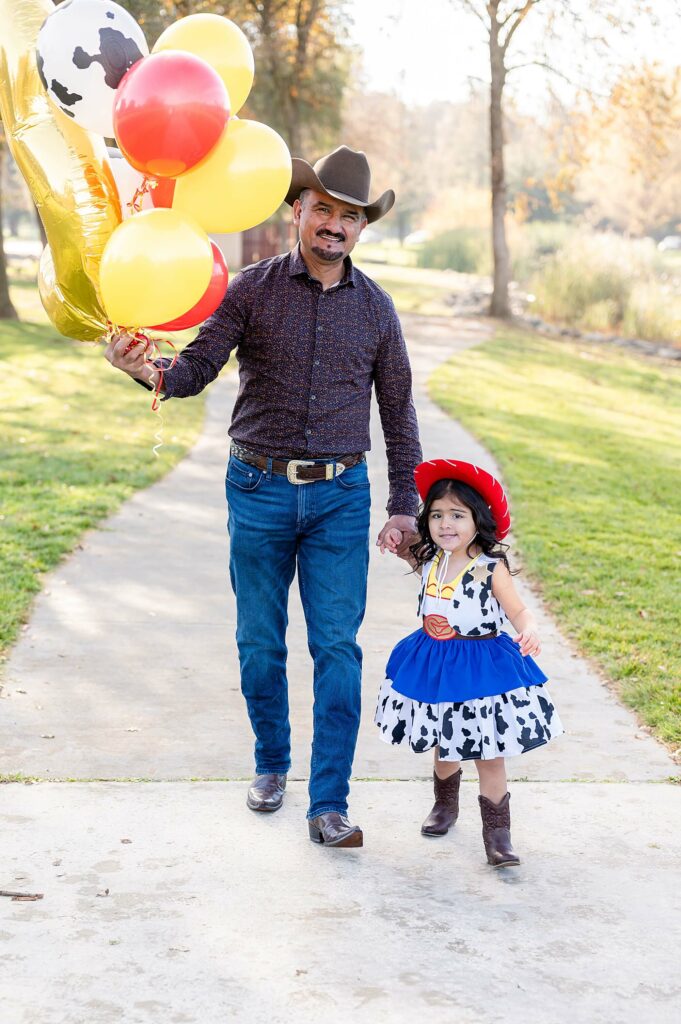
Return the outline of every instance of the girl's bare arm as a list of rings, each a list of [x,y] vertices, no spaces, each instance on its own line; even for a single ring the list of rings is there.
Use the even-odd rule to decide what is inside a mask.
[[[492,592],[499,602],[505,614],[517,632],[514,641],[519,643],[522,656],[540,654],[541,646],[534,615],[525,605],[517,592],[512,578],[509,571],[502,562],[498,562],[494,570],[492,581]]]

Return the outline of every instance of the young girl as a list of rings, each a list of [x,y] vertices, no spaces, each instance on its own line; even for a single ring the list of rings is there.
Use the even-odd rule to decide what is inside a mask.
[[[452,460],[436,460],[420,464],[415,471],[416,486],[424,503],[418,521],[419,539],[406,557],[422,577],[418,614],[423,616],[423,626],[399,642],[390,655],[375,717],[382,739],[391,744],[408,743],[416,753],[434,748],[434,805],[421,830],[425,836],[443,836],[458,818],[462,760],[475,760],[479,778],[483,838],[488,862],[496,868],[520,863],[511,845],[509,800],[504,758],[536,749],[564,731],[544,685],[547,678],[531,657],[541,651],[535,620],[516,592],[502,540],[510,528],[507,500],[501,484],[487,472],[471,464]],[[402,539],[399,531],[391,531],[385,546],[394,552]],[[501,630],[506,617],[516,632],[514,639]]]

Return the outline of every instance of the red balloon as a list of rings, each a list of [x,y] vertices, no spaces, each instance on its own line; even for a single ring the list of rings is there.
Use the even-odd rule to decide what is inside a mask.
[[[225,295],[228,283],[228,270],[223,254],[215,242],[211,242],[214,260],[212,275],[207,290],[197,304],[186,313],[171,321],[162,324],[154,325],[153,330],[180,331],[200,324],[217,309]]]
[[[229,117],[229,98],[222,79],[214,69],[199,57],[187,52],[169,50],[155,53],[141,59],[126,72],[116,92],[113,116],[115,134],[120,148],[128,162],[147,175],[155,177],[177,177],[196,165],[212,150],[224,131]]]
[[[156,187],[151,190],[151,195],[153,206],[157,208],[172,208],[172,205],[176,183],[174,178],[162,178],[158,180]]]

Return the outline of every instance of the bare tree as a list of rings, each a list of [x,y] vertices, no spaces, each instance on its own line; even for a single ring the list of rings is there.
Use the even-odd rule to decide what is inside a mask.
[[[504,159],[504,93],[510,73],[531,66],[539,67],[583,90],[590,91],[602,86],[617,65],[613,44],[635,28],[644,17],[655,24],[653,5],[645,0],[601,0],[596,6],[581,0],[453,0],[453,4],[474,17],[484,28],[488,51],[490,82],[489,127],[494,278],[490,312],[494,316],[506,317],[510,315],[509,293],[510,261],[505,225],[507,193]],[[542,19],[540,40],[526,53],[519,46],[519,30],[530,17]],[[569,59],[568,72],[561,67],[561,57]],[[513,51],[515,64],[508,63]]]

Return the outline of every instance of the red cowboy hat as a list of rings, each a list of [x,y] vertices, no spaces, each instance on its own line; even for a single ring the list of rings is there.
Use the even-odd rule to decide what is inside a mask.
[[[506,495],[502,486],[490,473],[473,464],[456,460],[439,459],[420,463],[414,470],[414,477],[420,497],[424,502],[433,484],[442,479],[450,479],[463,482],[474,488],[483,498],[488,505],[496,526],[496,538],[501,541],[510,530],[510,517]]]

